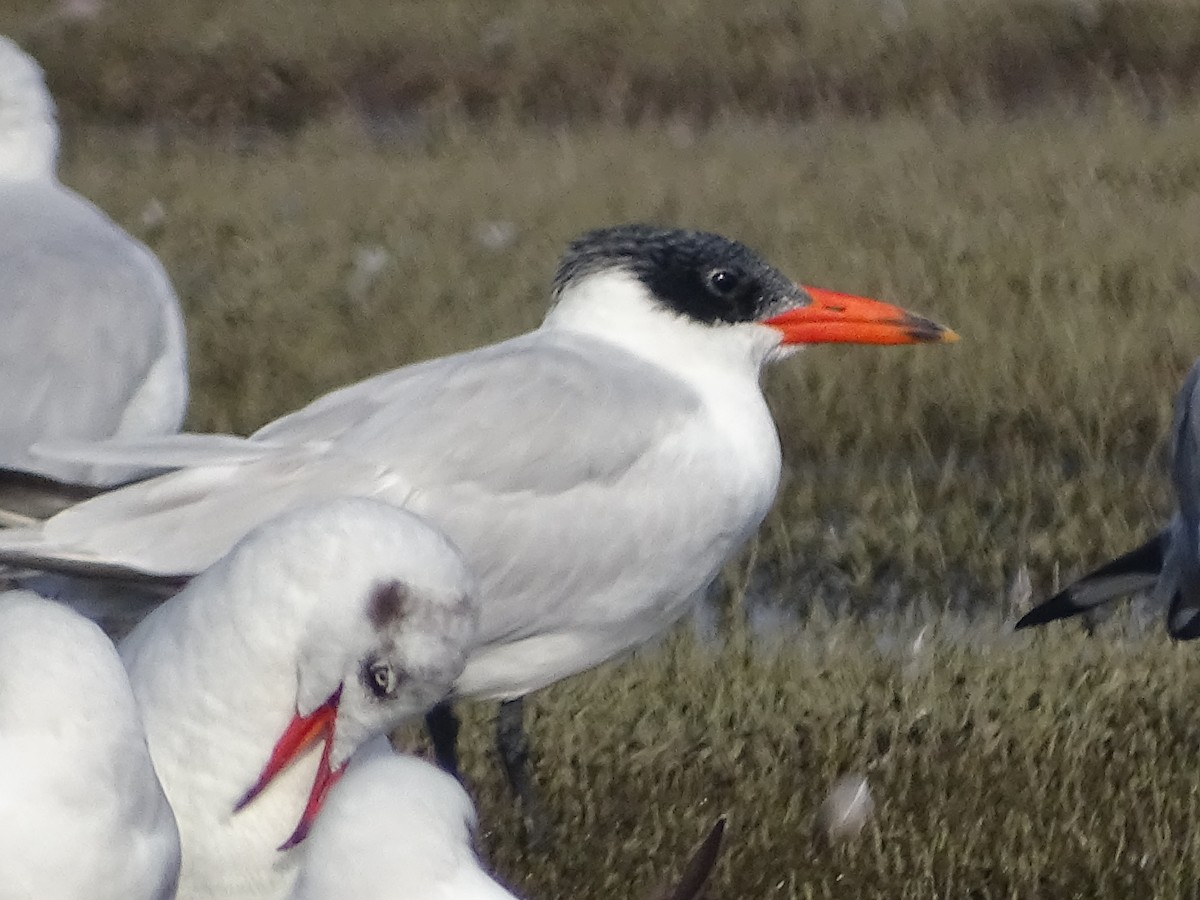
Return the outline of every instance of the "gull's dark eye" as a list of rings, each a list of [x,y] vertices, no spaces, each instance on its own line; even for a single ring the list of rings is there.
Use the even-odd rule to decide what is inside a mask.
[[[394,694],[398,686],[399,678],[392,666],[384,662],[376,661],[365,665],[362,674],[362,679],[364,683],[376,697],[382,699],[387,698]]]
[[[740,278],[736,273],[727,269],[716,269],[707,274],[707,284],[711,291],[719,296],[729,296],[740,286]]]

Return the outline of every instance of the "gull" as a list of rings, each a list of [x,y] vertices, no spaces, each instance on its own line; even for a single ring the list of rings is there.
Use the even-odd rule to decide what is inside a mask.
[[[189,435],[105,448],[59,445],[64,457],[177,468],[174,472],[77,504],[33,528],[0,534],[0,562],[103,577],[180,578],[202,569],[256,523],[299,502],[348,494],[378,498],[424,515],[451,536],[480,580],[481,636],[453,690],[454,697],[502,700],[496,736],[506,774],[534,820],[538,817],[528,770],[521,697],[615,658],[661,634],[687,612],[731,556],[758,528],[774,499],[781,472],[781,445],[758,380],[765,364],[812,343],[907,344],[956,340],[954,332],[890,304],[794,284],[745,245],[716,234],[628,224],[585,233],[570,245],[553,279],[551,307],[540,329],[489,346],[393,370],[323,396],[244,439],[225,435]],[[448,706],[439,706],[429,720],[439,762],[454,772],[456,721]]]
[[[419,758],[393,753],[386,742],[377,741],[357,753],[345,777],[334,787],[305,844],[305,856],[290,900],[339,900],[348,896],[364,900],[518,900],[483,869],[471,843],[478,818],[472,802],[460,783],[445,771]],[[655,895],[657,900],[693,900],[698,897],[717,859],[725,821],[722,816],[688,864],[676,885]]]
[[[285,898],[295,877],[302,842],[327,793],[358,746],[423,712],[445,695],[462,668],[477,625],[471,578],[458,553],[442,534],[411,513],[375,500],[347,498],[291,511],[255,529],[226,555],[144,619],[119,646],[145,725],[150,753],[178,822],[183,848],[178,898]]]
[[[1016,625],[1017,630],[1035,626],[1089,611],[1121,595],[1152,589],[1156,604],[1167,608],[1167,630],[1174,639],[1191,640],[1200,637],[1200,360],[1196,361],[1188,373],[1176,398],[1172,434],[1172,459],[1171,478],[1178,506],[1165,528],[1140,546],[1107,563],[1073,583],[1023,616]]]
[[[0,899],[79,900],[166,900],[174,896],[180,865],[180,842],[175,820],[153,767],[142,723],[124,668],[111,642],[96,625],[63,606],[23,590],[0,593]]]
[[[53,497],[56,481],[105,486],[140,474],[139,467],[93,465],[37,457],[28,449],[39,440],[154,436],[179,431],[186,407],[188,389],[183,319],[168,277],[155,256],[88,201],[60,183],[56,175],[58,136],[54,106],[37,63],[6,37],[0,36],[0,323],[0,467],[26,475],[14,477],[21,488],[36,487],[34,494]],[[68,489],[67,502],[78,495]]]
[[[358,751],[345,776],[332,790],[305,843],[304,858],[290,900],[338,900],[345,897],[374,900],[392,897],[401,900],[518,900],[515,896],[484,871],[471,843],[478,819],[473,804],[458,779],[420,758],[393,753],[386,741]]]

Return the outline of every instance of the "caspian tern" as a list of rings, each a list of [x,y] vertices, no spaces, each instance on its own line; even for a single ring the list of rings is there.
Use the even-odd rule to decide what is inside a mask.
[[[346,498],[290,512],[259,527],[173,597],[150,613],[119,647],[144,721],[151,756],[179,824],[183,853],[178,898],[277,898],[290,891],[300,856],[299,848],[328,791],[358,747],[442,699],[462,669],[478,623],[471,576],[446,538],[415,515],[394,506],[360,498]]]
[[[1171,636],[1180,640],[1192,640],[1200,637],[1200,363],[1199,359],[1191,368],[1176,398],[1172,437],[1172,481],[1177,501],[1177,509],[1164,530],[1143,544],[1081,578],[1022,617],[1015,628],[1022,629],[1087,612],[1119,596],[1152,588],[1156,603],[1167,608],[1167,629]]]
[[[0,897],[4,900],[168,900],[174,896],[180,867],[180,841],[176,822],[153,767],[142,722],[126,673],[111,642],[96,625],[63,606],[22,590],[0,593]]]
[[[290,900],[340,900],[349,896],[361,900],[517,900],[515,895],[495,881],[482,867],[471,843],[478,816],[470,799],[456,778],[423,760],[394,753],[385,742],[375,742],[355,755],[344,778],[333,788],[304,846],[304,861]],[[655,895],[655,900],[696,900],[718,857],[725,819],[721,818],[692,857],[676,885]]]
[[[774,499],[781,471],[780,442],[758,380],[763,365],[810,343],[907,344],[956,340],[954,332],[889,304],[794,284],[745,246],[715,234],[633,225],[588,232],[570,245],[553,280],[553,304],[540,329],[493,345],[397,369],[326,395],[246,438],[190,435],[113,448],[59,447],[68,457],[180,469],[69,508],[40,527],[0,534],[0,562],[92,574],[177,578],[202,570],[256,523],[299,502],[348,494],[376,497],[425,515],[452,538],[481,582],[481,638],[455,688],[454,696],[503,699],[497,739],[513,788],[531,804],[520,697],[619,656],[658,635],[680,618],[760,524]],[[455,721],[444,706],[430,720],[439,760],[453,771]]]
[[[58,140],[53,103],[36,62],[10,40],[0,35],[0,373],[0,466],[75,484],[104,485],[126,480],[140,470],[129,467],[101,467],[35,456],[28,448],[38,440],[146,437],[179,431],[186,407],[188,387],[183,319],[168,277],[156,257],[89,202],[60,183],[55,174]]]

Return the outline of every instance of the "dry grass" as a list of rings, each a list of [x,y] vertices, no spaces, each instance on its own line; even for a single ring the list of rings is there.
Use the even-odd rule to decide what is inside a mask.
[[[1154,102],[1194,93],[1200,81],[1200,5],[1194,0],[766,0],[734,4],[718,0],[670,0],[651,6],[629,0],[589,4],[494,0],[339,0],[335,3],[267,0],[179,0],[169,3],[109,0],[94,20],[65,22],[48,15],[46,0],[10,0],[0,12],[0,30],[21,35],[43,60],[59,100],[71,118],[262,126],[286,130],[350,105],[383,119],[445,110],[480,118],[506,113],[540,121],[643,121],[667,114],[708,118],[724,110],[791,116],[834,110],[866,115],[947,105],[958,109],[1024,109],[1058,96],[1083,104],[1121,87]]]
[[[1200,872],[1194,761],[1200,729],[1190,708],[1198,660],[1192,647],[1172,646],[1162,636],[1092,640],[1060,630],[1038,640],[1009,636],[997,617],[971,627],[952,617],[926,616],[923,649],[910,652],[916,628],[893,621],[883,630],[819,618],[755,653],[741,630],[720,650],[679,639],[665,651],[552,688],[538,696],[535,727],[541,779],[560,838],[551,856],[526,856],[514,836],[517,823],[493,762],[478,749],[491,744],[482,709],[464,733],[477,747],[468,761],[493,861],[514,887],[530,898],[645,898],[650,886],[672,871],[720,811],[730,812],[729,848],[710,896],[730,898],[1148,898],[1193,897]],[[824,796],[839,774],[867,774],[876,800],[877,813],[859,838],[831,847],[813,841],[813,821]]]
[[[1038,590],[1136,540],[1167,507],[1162,461],[1173,393],[1200,345],[1195,248],[1200,242],[1200,111],[1182,108],[1160,123],[1117,105],[1101,116],[962,122],[947,116],[860,123],[824,118],[793,129],[730,120],[711,129],[528,131],[515,126],[460,127],[377,144],[351,121],[309,129],[295,139],[257,144],[173,142],[96,128],[74,133],[66,177],[147,238],[165,260],[188,306],[195,391],[192,427],[244,432],[325,390],[380,369],[510,336],[540,320],[555,258],[566,240],[585,227],[625,220],[649,220],[712,228],[745,239],[799,280],[893,299],[951,323],[965,338],[953,347],[882,349],[817,348],[777,369],[768,380],[789,467],[780,502],[757,547],[756,566],[788,587],[788,602],[928,596],[938,603],[996,596],[1027,566]],[[388,258],[373,284],[354,286],[356,260],[376,247]],[[479,232],[489,222],[511,223],[512,244],[492,250]],[[152,198],[163,204],[166,219],[149,229],[138,218]]]
[[[625,3],[559,6],[543,17],[533,3],[370,4],[353,0],[283,17],[275,4],[113,5],[112,22],[94,33],[43,31],[51,76],[67,93],[66,179],[147,240],[165,261],[187,306],[195,388],[191,427],[244,432],[323,391],[374,371],[513,335],[539,321],[555,257],[570,235],[600,224],[639,219],[715,229],[746,240],[799,280],[892,299],[952,324],[965,338],[953,348],[814,349],[767,378],[788,465],[778,504],[755,547],[728,571],[729,596],[800,610],[802,624],[769,652],[754,647],[735,614],[721,648],[680,640],[634,661],[559,685],[536,698],[539,775],[561,836],[553,858],[524,857],[511,835],[515,823],[487,757],[486,707],[475,707],[466,729],[467,757],[496,864],[530,898],[643,897],[723,809],[732,812],[729,848],[712,897],[1185,897],[1200,883],[1191,681],[1196,654],[1158,636],[1131,637],[1119,623],[1097,642],[1064,628],[1038,639],[1008,636],[1010,586],[1029,576],[1035,594],[1141,538],[1170,505],[1162,465],[1173,392],[1200,347],[1196,247],[1200,245],[1200,108],[1158,99],[1191,92],[1196,3],[911,3],[899,24],[834,15],[837,4],[752,5],[752,34],[732,25],[732,5],[671,0],[676,27],[630,43],[647,26]],[[808,829],[826,788],[845,771],[870,775],[879,812],[860,840],[838,848],[814,848]],[[462,84],[489,26],[509,18],[511,45],[485,80],[496,95],[473,111]],[[283,59],[314,92],[286,117],[253,72]],[[579,63],[570,101],[536,95],[537,79],[567,57]],[[288,125],[288,135],[164,128],[175,118],[197,123]],[[689,116],[621,126],[669,95]],[[403,95],[409,54],[433,73],[426,94]],[[366,64],[388,74],[374,95],[345,93]],[[825,605],[888,609],[877,622],[825,616]],[[1011,116],[1013,87],[1028,75],[1039,108]],[[1081,56],[1062,52],[1065,15],[1089,36]],[[152,121],[143,128],[82,123],[92,115]],[[573,118],[571,126],[529,128],[529,115]],[[999,47],[1011,82],[988,81]],[[803,124],[748,114],[805,111]],[[1145,90],[1099,98],[1123,78]],[[715,91],[726,111],[688,106]],[[794,72],[812,80],[791,108]],[[1083,84],[1088,103],[1062,102]],[[397,117],[411,105],[436,115]],[[970,607],[974,623],[944,611]],[[925,650],[909,649],[924,624]],[[152,63],[134,79],[132,59]],[[979,99],[966,119],[955,107]]]

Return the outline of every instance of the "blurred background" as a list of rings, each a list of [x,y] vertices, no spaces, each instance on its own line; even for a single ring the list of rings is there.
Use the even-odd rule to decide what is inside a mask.
[[[1118,651],[1062,630],[1036,644],[999,637],[1017,613],[1091,566],[1146,539],[1170,511],[1165,448],[1174,394],[1200,346],[1200,0],[686,0],[534,3],[527,0],[163,0],[5,0],[0,27],[40,60],[60,111],[63,177],[160,255],[186,308],[193,386],[189,428],[244,433],[327,390],[373,372],[508,337],[540,322],[557,257],[572,236],[591,227],[636,220],[718,231],[750,244],[796,280],[893,301],[953,326],[964,339],[950,348],[813,348],[767,375],[786,465],[778,503],[755,543],[727,570],[697,644],[677,645],[595,681],[589,676],[545,693],[533,734],[547,735],[538,778],[565,791],[551,806],[568,838],[555,859],[529,859],[504,836],[506,817],[481,726],[475,760],[488,842],[507,878],[532,896],[626,896],[693,841],[713,808],[734,808],[734,848],[714,896],[1185,896],[1194,883],[1198,816],[1187,762],[1200,738],[1184,711],[1191,656],[1154,635]],[[879,820],[858,850],[810,851],[805,829],[824,784],[845,769],[868,770],[883,788]],[[1063,739],[1059,728],[1095,703],[1109,711]],[[783,631],[794,637],[784,657],[750,651]],[[647,812],[646,799],[686,805],[682,818]],[[1113,810],[1147,806],[1142,832]],[[920,653],[944,655],[917,676],[907,668]],[[575,721],[556,707],[605,711]]]

